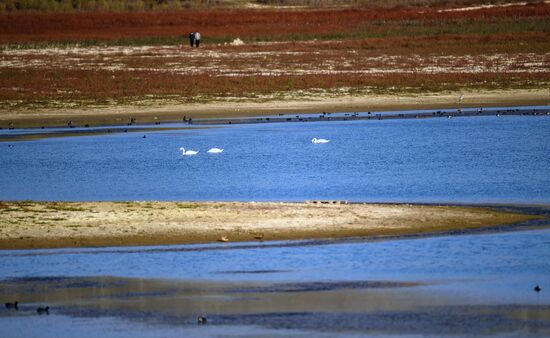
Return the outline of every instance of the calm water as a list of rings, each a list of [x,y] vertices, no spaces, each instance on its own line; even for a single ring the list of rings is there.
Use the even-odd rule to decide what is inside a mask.
[[[0,251],[0,296],[8,302],[15,297],[4,290],[15,285],[24,304],[18,312],[0,308],[0,337],[92,337],[99,336],[132,337],[211,337],[412,336],[547,336],[550,331],[550,229],[542,227],[536,230],[376,241],[239,243],[123,248],[96,248]],[[125,133],[97,136],[56,138],[0,144],[0,200],[277,200],[344,199],[354,201],[550,203],[550,116],[494,116],[469,118],[293,123],[219,126],[208,129]],[[255,295],[208,292],[190,295],[185,286],[183,291],[146,292],[158,280],[170,280],[176,283],[218,283],[236,285],[267,285],[267,293]],[[391,289],[338,289],[342,286],[366,281],[421,282],[420,286]],[[143,291],[115,294],[112,288],[93,282],[95,278],[131,278]],[[285,283],[334,285],[336,290],[306,293],[272,292]],[[207,311],[214,325],[196,326],[197,311]],[[51,316],[38,316],[34,308],[47,302],[53,306]],[[179,147],[201,151],[194,157],[181,157]],[[329,144],[315,145],[309,141],[314,137],[331,139]],[[205,153],[212,146],[226,149],[220,156]],[[57,277],[69,278],[66,286],[56,287]],[[536,283],[544,287],[539,294],[532,290]],[[22,277],[16,284],[9,280]],[[83,277],[85,282],[70,279]]]
[[[313,336],[336,337],[358,336],[363,337],[470,337],[474,336],[507,337],[546,337],[550,329],[550,293],[546,291],[550,281],[550,229],[478,235],[449,236],[372,242],[338,243],[319,245],[286,246],[281,243],[262,244],[256,247],[245,247],[241,244],[186,245],[182,246],[86,249],[26,250],[0,252],[0,286],[13,277],[26,278],[18,282],[19,296],[27,299],[17,312],[0,309],[0,323],[6,336],[45,337],[90,337],[101,335],[116,337],[309,337]],[[146,286],[159,279],[224,283],[245,291],[251,281],[262,286],[263,293],[209,292],[205,290],[197,293],[186,287],[178,291],[171,286],[151,290]],[[395,281],[428,283],[420,286],[384,289],[348,288],[340,286],[353,281]],[[127,292],[113,276],[136,278],[138,288]],[[37,316],[34,308],[47,302],[53,307],[51,316]],[[211,323],[203,328],[196,325],[196,314],[207,311]],[[284,291],[286,285],[298,285],[308,292]],[[110,277],[106,279],[71,280],[65,277]],[[0,287],[0,296],[9,301],[16,297],[8,294]],[[321,284],[336,288],[332,291],[314,290]],[[543,292],[532,291],[535,284],[543,285]]]
[[[522,296],[532,293],[532,284],[550,285],[550,229],[489,234],[434,237],[368,242],[338,243],[319,245],[285,245],[285,242],[258,244],[218,244],[151,247],[29,250],[0,251],[0,279],[11,278],[63,276],[71,277],[90,276],[101,276],[224,281],[250,281],[273,282],[388,280],[403,281],[461,281],[490,282],[518,288],[513,294]],[[545,292],[540,295],[550,302],[550,293]],[[502,294],[502,301],[511,298],[512,294]]]
[[[469,118],[293,123],[222,126],[208,129],[170,131],[141,133],[47,139],[10,143],[0,143],[0,200],[198,200],[273,200],[296,201],[312,199],[344,199],[352,201],[457,202],[473,203],[480,202],[550,203],[550,116],[491,116]],[[183,158],[177,150],[181,147],[201,151],[196,156]],[[329,144],[315,145],[309,141],[314,137],[331,139]],[[225,148],[224,152],[218,156],[205,153],[211,147]]]

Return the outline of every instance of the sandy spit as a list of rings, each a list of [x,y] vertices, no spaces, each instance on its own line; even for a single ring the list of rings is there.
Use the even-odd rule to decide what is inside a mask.
[[[487,208],[475,207],[396,204],[349,204],[329,201],[296,203],[256,202],[33,202],[24,201],[20,202],[0,202],[0,249],[54,248],[59,247],[153,245],[215,242],[223,239],[230,242],[355,237],[381,235],[398,235],[443,232],[453,230],[471,229],[509,224],[525,221],[537,217],[523,214],[502,212]]]

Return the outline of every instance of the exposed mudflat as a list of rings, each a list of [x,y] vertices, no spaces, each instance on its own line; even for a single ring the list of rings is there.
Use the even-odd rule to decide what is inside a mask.
[[[389,111],[420,109],[436,109],[474,107],[503,107],[548,105],[550,98],[549,89],[528,90],[486,90],[440,93],[430,93],[391,95],[374,94],[358,95],[341,95],[330,97],[320,95],[295,93],[301,98],[291,97],[287,99],[251,100],[242,99],[237,102],[221,101],[206,103],[185,103],[179,104],[167,101],[152,101],[145,105],[121,105],[83,108],[75,107],[67,108],[20,110],[0,109],[0,128],[9,128],[67,126],[69,122],[74,126],[125,125],[132,121],[139,124],[170,122],[182,122],[190,120],[213,119],[223,123],[228,119],[268,116],[276,114],[295,113],[348,112]]]
[[[50,304],[48,318],[61,328],[71,324],[71,330],[82,333],[87,330],[98,330],[97,326],[113,326],[112,322],[103,323],[104,320],[116,320],[117,326],[130,326],[119,332],[117,336],[154,336],[161,327],[165,337],[179,336],[182,332],[195,336],[225,336],[232,332],[239,336],[251,330],[256,335],[270,334],[301,337],[308,332],[344,336],[360,332],[363,337],[396,334],[450,336],[525,336],[543,337],[550,332],[550,308],[546,305],[516,304],[512,305],[466,304],[455,296],[442,294],[429,283],[379,281],[335,282],[320,283],[327,287],[319,290],[317,282],[290,283],[231,283],[196,281],[178,281],[101,277],[74,278],[53,277],[49,278],[20,278],[0,282],[2,289],[1,296],[19,300],[18,310],[0,309],[0,320],[11,329],[34,334],[32,329],[23,329],[25,323],[31,323],[44,328],[43,333],[47,338],[58,333],[36,313],[36,306]],[[196,325],[199,314],[208,318],[205,325]]]

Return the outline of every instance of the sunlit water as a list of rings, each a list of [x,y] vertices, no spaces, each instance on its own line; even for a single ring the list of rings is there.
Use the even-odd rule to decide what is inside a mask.
[[[45,139],[32,141],[0,143],[0,200],[7,200],[229,200],[254,201],[269,200],[297,201],[312,199],[343,199],[352,201],[455,202],[475,203],[480,202],[550,203],[550,116],[491,116],[472,118],[286,123],[247,125],[229,125],[199,130],[186,130]],[[179,153],[179,147],[200,151],[198,155],[184,158]],[[313,137],[330,139],[331,143],[318,145],[310,143]],[[205,153],[211,147],[225,148],[223,154],[213,155]]]
[[[521,294],[532,293],[532,286],[538,283],[550,285],[550,229],[477,235],[448,236],[380,241],[340,242],[325,244],[305,241],[303,246],[290,242],[271,242],[256,244],[220,244],[119,248],[63,249],[1,251],[0,256],[2,263],[0,278],[64,276],[72,277],[85,276],[102,276],[223,281],[248,281],[275,282],[388,280],[393,281],[438,281],[467,280],[493,283],[517,287]],[[501,297],[512,297],[504,293]]]
[[[517,307],[538,311],[538,320],[550,320],[544,310],[550,303],[550,294],[544,289],[539,294],[533,291],[534,285],[550,286],[550,229],[525,231],[365,242],[305,243],[301,246],[291,242],[252,244],[222,244],[121,248],[30,250],[4,251],[0,253],[0,281],[11,278],[46,277],[43,283],[48,284],[48,277],[106,276],[154,279],[193,280],[228,283],[268,283],[277,288],[278,283],[311,283],[358,281],[399,281],[428,283],[423,286],[387,292],[392,297],[387,304],[402,303],[412,306],[419,302],[417,310],[389,313],[368,311],[354,315],[359,323],[378,318],[383,321],[394,316],[418,316],[421,321],[411,329],[394,322],[381,333],[365,332],[359,336],[375,337],[389,335],[394,327],[396,333],[425,332],[419,336],[455,336],[469,336],[473,335],[500,336],[506,332],[506,322],[490,322],[491,331],[482,331],[484,320],[453,324],[461,331],[451,334],[439,325],[443,319],[465,320],[460,311],[474,315],[480,305],[496,311],[513,311]],[[286,328],[278,327],[276,314],[248,314],[265,325],[245,325],[240,318],[250,318],[244,315],[217,317],[212,313],[214,323],[225,320],[235,323],[229,326],[214,325],[201,329],[188,320],[175,322],[168,317],[149,317],[155,314],[146,308],[136,314],[134,307],[116,312],[117,318],[109,318],[109,312],[102,316],[72,314],[54,306],[52,316],[44,317],[25,311],[6,317],[9,313],[0,313],[0,323],[7,332],[32,337],[70,337],[74,335],[86,337],[102,334],[115,337],[177,337],[181,335],[197,337],[264,336],[346,336],[358,335],[357,330],[338,332],[337,327],[343,324],[336,313],[322,311],[303,314],[307,322],[293,322],[293,314],[280,314]],[[120,295],[121,299],[139,304],[164,300],[162,294],[156,297],[145,292],[141,298]],[[220,298],[218,302],[239,301],[229,294]],[[523,337],[525,332],[507,332],[509,337]],[[69,305],[78,304],[77,293],[73,293]],[[533,331],[531,336],[542,337],[547,331]],[[433,322],[421,315],[426,311],[436,311],[428,316]],[[538,327],[536,323],[532,323],[529,330]],[[322,325],[323,329],[316,330],[314,325]],[[438,311],[444,313],[440,319]]]
[[[0,144],[0,200],[32,199],[38,200],[275,200],[342,199],[357,201],[545,203],[550,203],[550,118],[545,116],[470,117],[469,118],[293,123],[221,126],[209,129],[169,131],[48,139]],[[455,305],[518,305],[547,308],[550,298],[550,230],[539,230],[373,241],[243,243],[123,248],[96,248],[0,251],[0,282],[14,278],[45,277],[83,277],[104,276],[155,279],[192,280],[239,283],[337,282],[346,281],[399,281],[428,283],[414,290],[437,299],[450,295]],[[209,326],[208,331],[194,326],[160,326],[120,317],[81,318],[53,313],[50,317],[2,312],[0,319],[3,329],[0,336],[56,337],[108,335],[121,337],[192,336],[334,336],[330,331],[284,330],[247,325]],[[177,150],[182,147],[201,151],[196,156],[183,158]],[[311,144],[312,137],[328,138],[332,142],[322,145]],[[209,147],[225,148],[221,155],[207,155]],[[544,286],[543,292],[535,293],[532,287],[537,284]],[[524,336],[516,332],[509,336]]]
[[[464,285],[489,282],[491,289],[480,292],[485,298],[494,295],[501,301],[517,300],[532,292],[532,286],[538,284],[550,285],[550,230],[538,230],[494,234],[451,236],[369,242],[334,243],[321,245],[311,244],[294,246],[284,242],[260,244],[218,244],[128,248],[28,250],[2,251],[0,255],[2,263],[0,278],[64,276],[72,277],[87,276],[102,276],[223,281],[242,281],[287,282],[384,280],[395,281],[470,281]],[[544,299],[550,301],[550,294],[544,292]]]

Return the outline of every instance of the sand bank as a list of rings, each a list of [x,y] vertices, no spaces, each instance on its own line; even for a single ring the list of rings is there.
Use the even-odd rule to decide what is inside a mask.
[[[412,205],[408,204],[344,204],[336,203],[212,202],[25,202],[0,202],[0,249],[48,248],[59,247],[151,245],[215,242],[224,238],[231,242],[246,241],[334,238],[432,233],[488,227],[517,223],[536,218],[536,216],[498,211],[489,208],[453,206]]]
[[[261,116],[285,113],[351,112],[382,111],[421,109],[484,107],[497,107],[537,105],[550,105],[550,92],[547,88],[538,90],[484,90],[468,92],[407,94],[401,95],[383,95],[375,94],[363,96],[344,96],[327,98],[303,97],[299,99],[275,100],[261,102],[243,99],[238,102],[222,102],[179,104],[156,104],[148,106],[123,106],[119,105],[89,108],[26,110],[0,110],[0,128],[15,127],[13,128],[64,126],[70,121],[75,125],[125,125],[133,118],[139,124],[146,123],[182,121],[183,117],[194,119],[215,118],[229,118],[253,116]]]

